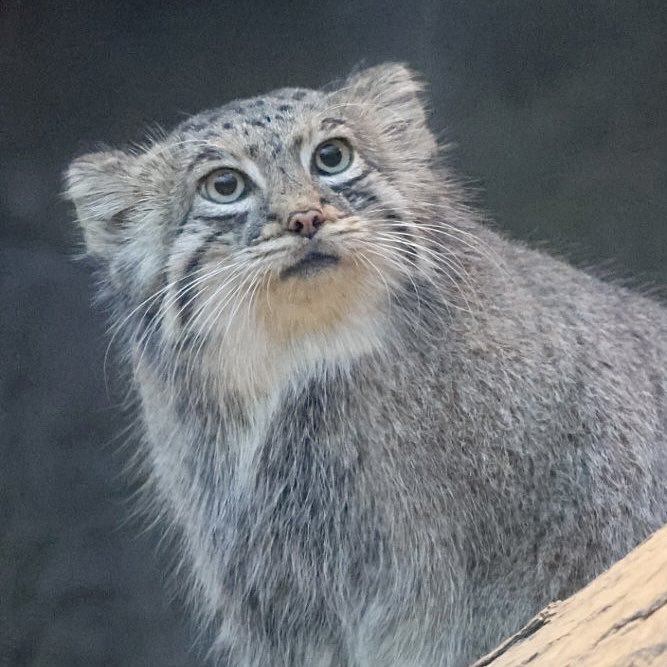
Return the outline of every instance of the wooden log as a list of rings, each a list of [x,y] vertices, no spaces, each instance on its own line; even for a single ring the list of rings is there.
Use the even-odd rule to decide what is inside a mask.
[[[476,662],[470,667],[667,667],[667,525],[583,589],[565,601],[552,603],[516,634],[504,642],[496,649]]]

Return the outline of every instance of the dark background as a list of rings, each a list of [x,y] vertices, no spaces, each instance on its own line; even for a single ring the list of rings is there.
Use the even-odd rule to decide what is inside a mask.
[[[479,203],[510,233],[642,285],[667,283],[667,4],[662,0],[513,0],[279,2],[89,1],[80,3],[0,0],[0,665],[62,667],[109,665],[177,667],[202,663],[183,603],[165,580],[170,553],[157,547],[158,534],[128,520],[132,487],[123,470],[133,448],[122,449],[120,433],[129,421],[120,408],[122,389],[104,377],[104,314],[91,306],[90,267],[69,259],[81,246],[68,206],[59,198],[62,171],[72,157],[103,142],[117,145],[140,139],[155,123],[169,128],[189,113],[283,85],[317,86],[345,74],[358,62],[407,61],[431,82],[433,128],[456,145],[451,160],[477,190]]]

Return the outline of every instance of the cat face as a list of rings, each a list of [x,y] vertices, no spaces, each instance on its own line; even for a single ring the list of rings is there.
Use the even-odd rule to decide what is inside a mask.
[[[286,342],[332,331],[384,305],[394,289],[430,264],[419,221],[431,213],[427,208],[435,147],[419,97],[422,88],[406,68],[389,64],[359,73],[332,91],[282,89],[265,96],[237,102],[191,117],[165,138],[134,154],[112,151],[84,156],[73,162],[67,174],[67,195],[75,203],[89,253],[103,259],[112,291],[120,293],[134,310],[158,312],[161,325],[176,338],[188,330],[202,341],[236,330],[240,337],[262,329],[269,338]]]

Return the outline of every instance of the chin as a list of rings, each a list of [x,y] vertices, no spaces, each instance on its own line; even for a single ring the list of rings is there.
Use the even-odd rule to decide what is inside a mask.
[[[341,255],[325,249],[313,249],[296,257],[292,263],[282,267],[265,285],[265,298],[256,299],[257,319],[269,338],[276,342],[297,342],[305,337],[335,335],[338,330],[345,329],[361,318],[367,318],[373,310],[373,305],[378,305],[383,296],[378,287],[378,278],[368,266],[349,255]]]

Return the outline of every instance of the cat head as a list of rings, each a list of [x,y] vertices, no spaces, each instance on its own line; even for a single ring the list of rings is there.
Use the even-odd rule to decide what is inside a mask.
[[[257,98],[234,102],[189,118],[171,133],[141,150],[92,153],[74,160],[66,174],[66,194],[75,206],[89,253],[101,260],[110,288],[138,313],[158,312],[162,329],[175,340],[186,332],[206,342],[220,337],[260,335],[289,344],[332,334],[385,308],[393,291],[433,265],[432,252],[427,246],[425,226],[433,217],[435,139],[427,126],[420,81],[404,66],[391,64],[360,71],[330,90],[282,89]]]

